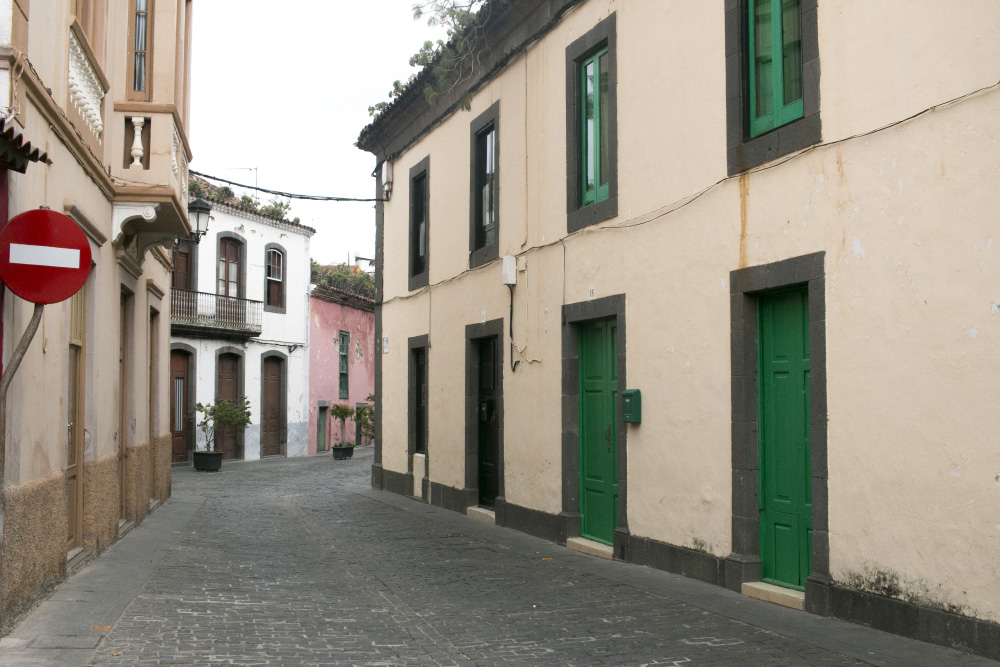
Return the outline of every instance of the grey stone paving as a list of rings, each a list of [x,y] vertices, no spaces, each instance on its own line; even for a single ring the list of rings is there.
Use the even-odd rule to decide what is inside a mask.
[[[352,461],[334,462],[327,456],[225,464],[222,474],[201,474],[175,467],[173,498],[105,554],[72,577],[0,644],[0,665],[429,665],[452,666],[519,665],[671,665],[679,667],[765,665],[997,665],[992,661],[752,600],[717,587],[642,567],[606,561],[402,497],[369,489],[371,449],[359,449]]]

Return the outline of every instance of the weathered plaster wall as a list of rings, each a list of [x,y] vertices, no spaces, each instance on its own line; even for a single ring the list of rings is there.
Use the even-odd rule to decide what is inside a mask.
[[[42,479],[6,489],[5,510],[3,532],[4,550],[2,563],[4,620],[12,619],[26,611],[38,594],[52,585],[65,574],[66,554],[66,492],[64,475],[55,474]]]
[[[126,517],[132,521],[141,521],[148,513],[151,494],[151,467],[150,444],[146,442],[128,449],[126,472]]]
[[[151,482],[151,497],[158,500],[165,500],[171,496],[171,433],[166,433],[154,439],[151,454],[152,459]]]
[[[469,122],[500,100],[500,254],[521,254],[513,312],[516,373],[504,364],[506,501],[554,514],[561,510],[561,305],[626,294],[628,384],[643,391],[643,424],[628,427],[628,515],[631,534],[727,556],[731,546],[730,271],[821,251],[826,253],[826,289],[830,560],[835,581],[999,621],[1000,464],[991,441],[1000,376],[995,340],[1000,334],[1000,261],[993,237],[1000,205],[1000,92],[994,89],[889,128],[880,127],[996,82],[1000,5],[978,1],[960,15],[926,2],[919,13],[903,2],[820,4],[821,106],[824,145],[774,168],[716,183],[727,176],[723,5],[591,1],[580,6],[473,98],[470,113],[455,113],[397,158],[392,199],[385,204],[384,330],[391,343],[383,361],[383,467],[406,472],[407,337],[429,334],[429,468],[432,481],[460,488],[464,485],[464,326],[509,315],[509,296],[496,263],[439,286],[468,267],[468,199],[468,188]],[[619,215],[603,224],[566,236],[565,135],[565,47],[614,10],[618,21]],[[430,290],[406,300],[409,168],[430,155]],[[664,58],[648,58],[649,43],[663,45]],[[680,61],[701,63],[698,68],[677,68]]]
[[[325,400],[332,404],[343,403],[353,407],[360,402],[365,402],[374,389],[374,313],[332,302],[313,296],[310,300],[309,394],[310,398],[308,434],[307,438],[309,455],[317,452],[317,433],[318,401]],[[340,352],[339,331],[346,331],[351,335],[348,353],[348,399],[339,399],[339,356]],[[340,438],[340,424],[328,416],[326,428],[326,450]],[[355,424],[350,419],[345,425],[345,437],[348,442],[355,442]]]
[[[119,522],[119,495],[121,486],[119,480],[117,455],[110,455],[96,461],[87,461],[84,468],[84,548],[102,550],[117,538]]]

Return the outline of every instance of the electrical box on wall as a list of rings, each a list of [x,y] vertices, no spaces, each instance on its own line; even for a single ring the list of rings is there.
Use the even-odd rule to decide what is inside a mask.
[[[626,423],[641,423],[641,394],[640,390],[626,390],[622,392],[623,414],[623,421]]]
[[[512,286],[516,284],[517,280],[516,276],[517,272],[517,258],[514,256],[504,256],[502,262],[502,276],[503,284]]]

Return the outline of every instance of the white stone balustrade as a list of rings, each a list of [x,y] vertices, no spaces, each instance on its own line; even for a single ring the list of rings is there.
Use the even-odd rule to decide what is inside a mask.
[[[74,106],[86,123],[91,132],[100,140],[103,129],[103,122],[101,110],[101,104],[105,94],[99,78],[85,51],[74,33],[70,30],[68,74],[68,86],[70,98]]]

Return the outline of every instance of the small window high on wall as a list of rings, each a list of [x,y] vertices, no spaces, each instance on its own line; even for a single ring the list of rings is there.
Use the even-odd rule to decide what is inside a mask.
[[[130,0],[129,29],[128,41],[129,55],[127,66],[129,81],[127,96],[129,100],[149,101],[151,97],[151,84],[149,75],[152,71],[151,64],[153,24],[153,8],[154,0]]]

